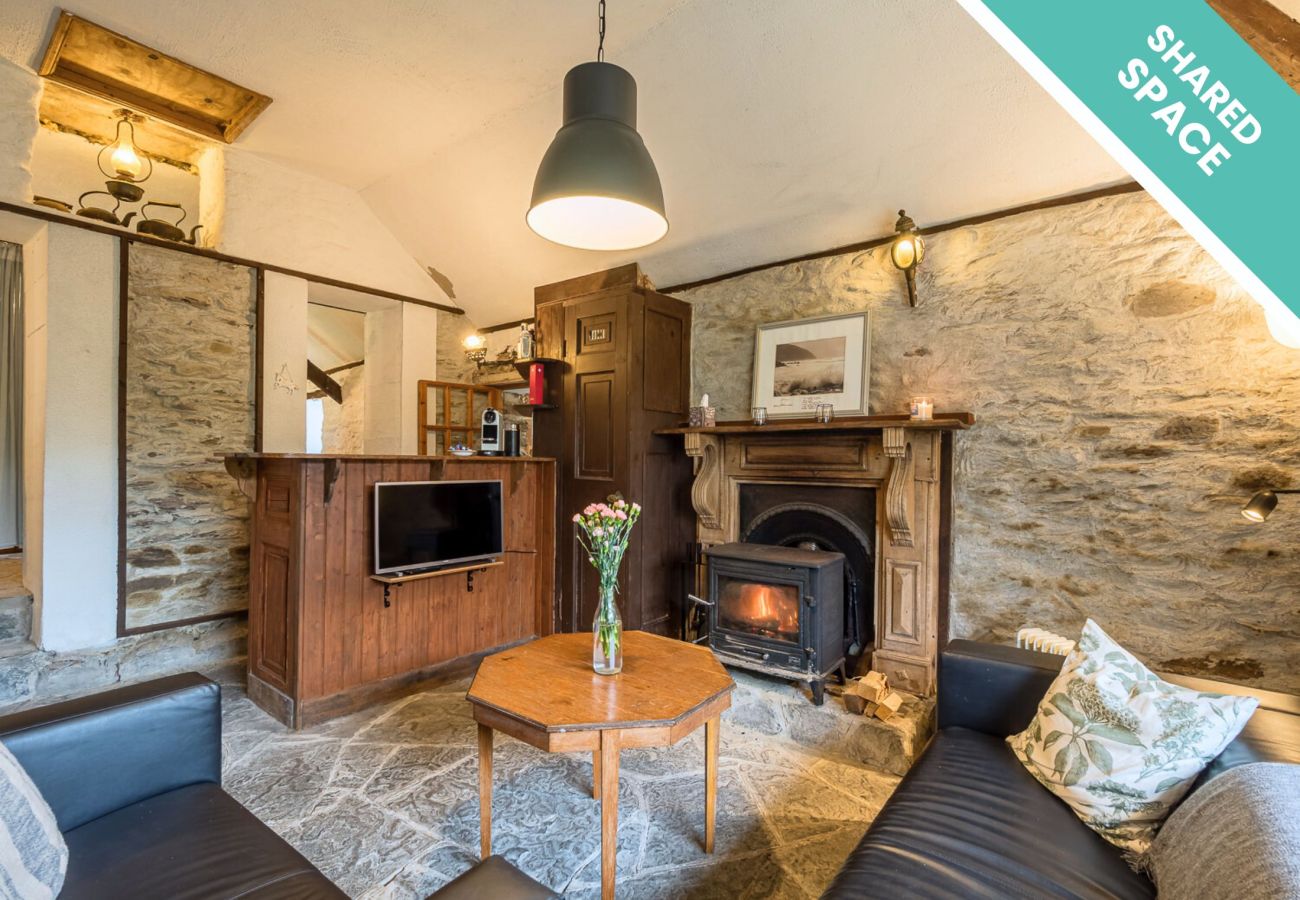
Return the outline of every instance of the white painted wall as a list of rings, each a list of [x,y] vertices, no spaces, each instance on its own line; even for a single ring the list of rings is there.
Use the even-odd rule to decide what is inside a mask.
[[[437,310],[412,304],[402,304],[402,320],[401,423],[400,452],[410,454],[418,453],[418,380],[436,380],[437,326]]]
[[[365,452],[369,454],[394,454],[402,452],[402,330],[403,314],[401,304],[394,303],[391,308],[367,312],[365,327],[365,357],[366,361],[365,398]]]
[[[40,80],[33,72],[0,57],[0,199],[12,202],[29,202],[32,196],[31,175],[32,144],[39,129],[37,111],[41,91]]]
[[[118,239],[73,227],[51,224],[48,231],[44,348],[36,353],[45,360],[43,459],[43,484],[40,490],[40,603],[34,638],[46,650],[69,650],[109,644],[115,639],[118,580],[118,398]]]
[[[307,339],[308,283],[303,279],[268,271],[265,276],[265,303],[263,319],[263,364],[261,373],[263,408],[263,451],[268,452],[304,452],[306,445],[306,395],[311,390],[307,378]]]
[[[224,253],[428,300],[444,299],[434,283],[370,209],[358,192],[237,148],[225,148],[221,154],[209,153],[203,158],[201,175],[204,179],[220,159],[223,165],[221,198],[212,188],[204,204],[209,210],[219,204],[222,209],[218,246]]]

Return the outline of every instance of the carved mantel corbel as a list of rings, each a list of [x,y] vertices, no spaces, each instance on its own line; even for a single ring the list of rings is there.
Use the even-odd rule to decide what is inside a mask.
[[[708,529],[721,529],[722,493],[721,464],[721,439],[716,435],[686,433],[685,438],[685,449],[688,456],[692,458],[695,476],[691,493],[693,507],[703,526]]]
[[[883,429],[883,452],[891,461],[886,488],[886,515],[892,545],[912,547],[913,541],[909,512],[912,502],[914,467],[911,445],[907,438],[906,429],[901,427],[887,427]]]

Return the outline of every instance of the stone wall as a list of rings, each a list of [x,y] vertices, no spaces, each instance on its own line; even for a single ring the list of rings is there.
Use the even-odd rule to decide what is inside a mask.
[[[1300,505],[1285,502],[1263,526],[1247,523],[1237,511],[1253,489],[1300,484],[1300,352],[1276,344],[1266,329],[1262,311],[1156,202],[1139,192],[1030,213],[932,235],[919,280],[919,308],[908,308],[901,274],[890,265],[885,248],[771,268],[682,293],[694,307],[693,394],[709,391],[721,419],[746,417],[750,403],[754,330],[760,323],[860,310],[872,312],[871,412],[901,412],[912,394],[931,394],[940,409],[973,411],[979,424],[958,438],[950,635],[1007,642],[1026,623],[1075,636],[1087,616],[1158,668],[1300,692],[1295,656],[1300,634]]]
[[[105,647],[69,652],[52,652],[33,649],[26,652],[6,654],[0,667],[0,714],[102,691],[113,687],[182,672],[199,671],[224,682],[229,676],[242,681],[245,664],[247,625],[242,615],[237,617],[124,637]]]
[[[249,504],[215,456],[224,452],[252,450],[254,430],[254,350],[255,298],[251,269],[146,245],[130,245],[129,299],[124,327],[128,341],[126,424],[127,478],[126,555],[127,627],[157,624],[247,608]]]
[[[323,402],[322,450],[327,453],[365,453],[365,366],[357,367],[336,372],[331,377],[341,386],[343,399],[341,405],[326,397]]]

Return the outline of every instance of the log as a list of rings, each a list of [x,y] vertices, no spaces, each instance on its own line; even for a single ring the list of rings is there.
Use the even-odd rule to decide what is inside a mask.
[[[887,720],[897,713],[903,702],[903,698],[901,694],[890,690],[886,695],[879,700],[874,715],[883,721]]]
[[[858,694],[846,691],[843,695],[843,699],[846,710],[851,713],[857,715],[862,715],[865,711],[867,704],[867,700]]]
[[[887,678],[882,673],[871,671],[862,677],[851,682],[845,687],[845,695],[854,694],[870,702],[877,702],[889,692]]]

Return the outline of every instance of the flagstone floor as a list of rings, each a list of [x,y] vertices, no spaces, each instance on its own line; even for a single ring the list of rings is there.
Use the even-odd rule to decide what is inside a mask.
[[[421,693],[294,734],[252,705],[238,683],[223,685],[225,788],[308,857],[353,898],[423,898],[476,862],[478,842],[476,731],[460,683]],[[702,731],[667,749],[623,751],[621,763],[618,882],[619,898],[815,898],[821,893],[898,782],[894,775],[813,755],[779,738],[724,720],[721,746],[716,852],[702,852],[704,792]],[[493,847],[530,875],[571,898],[599,896],[599,803],[590,797],[591,764],[587,754],[547,754],[498,735],[494,764]]]

